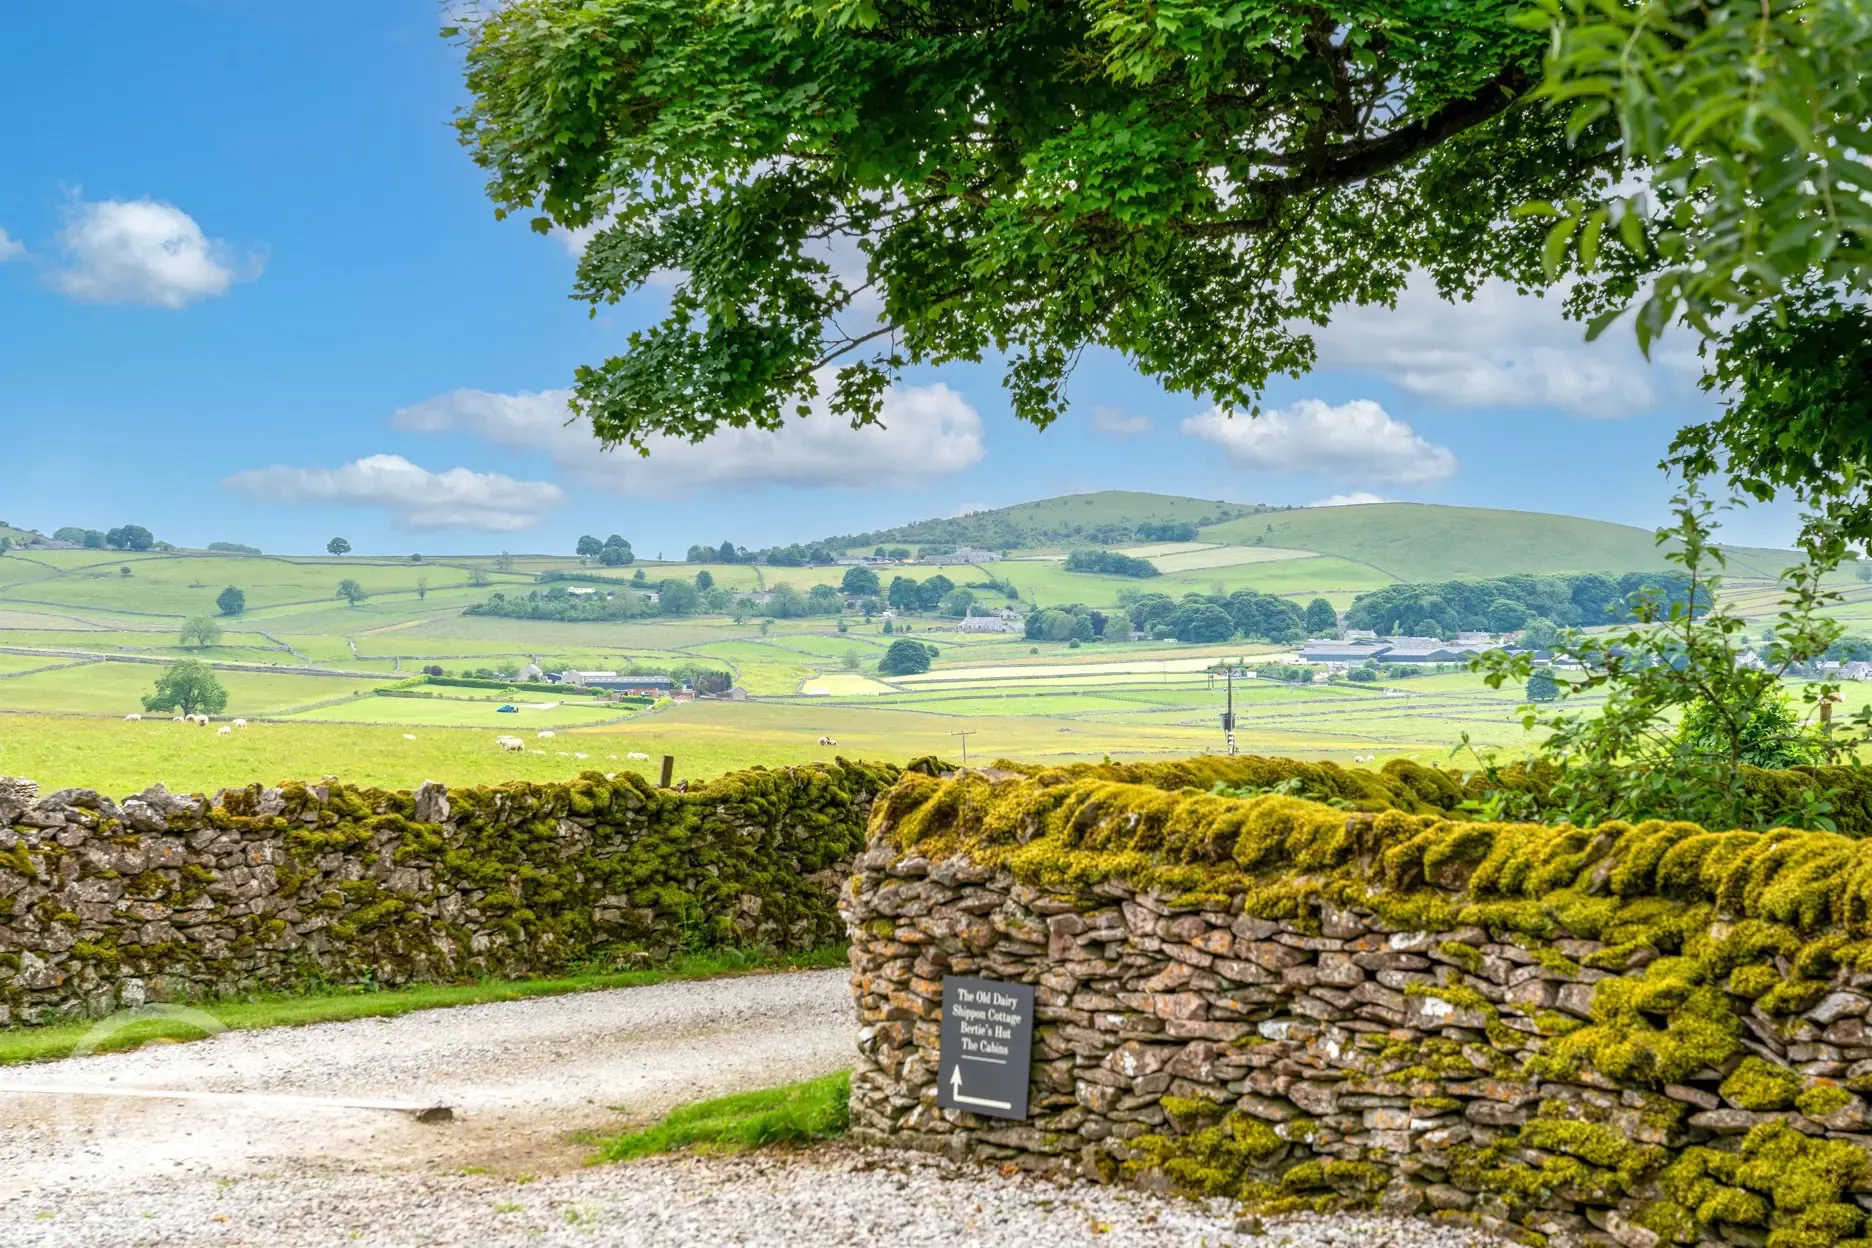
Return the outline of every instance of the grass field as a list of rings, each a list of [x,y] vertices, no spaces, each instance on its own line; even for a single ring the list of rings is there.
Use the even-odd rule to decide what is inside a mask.
[[[749,765],[785,765],[842,754],[903,762],[926,754],[1047,760],[1174,757],[1221,748],[1224,688],[1203,671],[1215,662],[1292,654],[1292,646],[1101,642],[1075,648],[1013,636],[956,634],[953,621],[924,615],[896,621],[892,635],[856,616],[764,621],[750,614],[567,624],[462,614],[496,590],[523,590],[547,572],[626,582],[637,568],[599,568],[559,554],[410,559],[18,550],[0,558],[0,773],[29,775],[48,788],[77,784],[128,793],[155,781],[190,790],[331,774],[378,786],[552,778],[631,765],[630,752],[677,757],[677,775],[698,780]],[[1345,607],[1359,594],[1392,582],[1518,571],[1624,571],[1661,565],[1650,532],[1585,519],[1411,504],[1253,511],[1212,501],[1110,492],[1048,500],[992,513],[1063,537],[982,566],[918,562],[879,570],[883,580],[943,574],[959,585],[997,579],[1018,587],[1021,608],[1078,602],[1111,612],[1131,593],[1227,593],[1244,588]],[[1511,749],[1525,746],[1516,714],[1519,691],[1491,692],[1468,674],[1403,680],[1396,687],[1236,683],[1239,748],[1331,759],[1402,756],[1441,761],[1462,734]],[[385,697],[374,690],[434,663],[453,670],[528,664],[621,670],[698,662],[726,669],[754,701],[690,703],[648,712],[539,695],[434,687],[435,697]],[[231,698],[224,717],[246,716],[255,726],[226,738],[162,722],[124,724],[158,676],[158,662],[188,656],[215,664]],[[1216,518],[1194,541],[1110,543],[1155,562],[1164,575],[1141,579],[1067,573],[1062,560],[1082,530],[1143,520],[1197,522]],[[707,570],[717,584],[740,590],[839,583],[845,569],[639,563],[648,583]],[[1777,552],[1732,551],[1730,595],[1763,625],[1775,611]],[[215,596],[231,584],[246,592],[247,614],[225,621],[221,645],[185,651],[176,633],[186,616],[213,613]],[[941,651],[928,675],[882,679],[877,660],[905,632]],[[1840,576],[1846,600],[1832,612],[1860,632],[1872,631],[1872,585]],[[334,596],[340,578],[357,579],[369,595],[354,608]],[[510,731],[527,737],[527,753],[501,754],[492,739]]]

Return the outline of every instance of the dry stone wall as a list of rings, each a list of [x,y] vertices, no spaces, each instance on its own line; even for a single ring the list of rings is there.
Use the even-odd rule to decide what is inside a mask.
[[[208,797],[171,795],[159,787],[119,802],[87,790],[63,790],[40,798],[25,784],[0,785],[0,1023],[33,1023],[159,1001],[340,982],[400,983],[556,971],[605,953],[656,958],[678,949],[720,947],[799,949],[837,942],[842,932],[835,896],[862,839],[871,799],[897,777],[897,768],[843,762],[739,773],[684,791],[658,790],[634,774],[588,774],[570,783],[387,792],[335,784],[256,786]]]
[[[865,1142],[1240,1198],[1266,1210],[1358,1204],[1473,1221],[1534,1242],[1650,1248],[1665,1243],[1865,1248],[1872,1176],[1872,957],[1867,957],[1872,847],[1824,833],[1713,833],[1686,823],[1575,829],[1452,822],[1397,812],[1361,814],[1279,796],[1232,801],[1058,773],[1031,778],[964,773],[944,782],[910,775],[882,801],[842,906],[850,928],[861,1054],[852,1082],[853,1134]],[[942,979],[954,974],[1034,985],[1037,1020],[1027,1121],[1007,1122],[937,1106]]]

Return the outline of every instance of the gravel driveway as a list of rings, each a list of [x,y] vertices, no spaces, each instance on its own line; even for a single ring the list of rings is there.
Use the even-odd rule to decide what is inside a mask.
[[[853,1031],[847,972],[837,970],[690,982],[418,1013],[406,1017],[223,1035],[208,1041],[0,1070],[0,1243],[10,1248],[116,1248],[131,1245],[650,1245],[963,1245],[1003,1243],[1039,1248],[1070,1244],[1388,1248],[1463,1248],[1492,1242],[1435,1224],[1347,1218],[1274,1222],[1258,1236],[1226,1207],[949,1166],[916,1157],[833,1148],[785,1156],[668,1159],[586,1168],[589,1133],[614,1132],[684,1101],[814,1077],[849,1064]],[[18,1088],[49,1084],[446,1103],[456,1120],[427,1126],[400,1114],[281,1102],[195,1102],[22,1094]]]

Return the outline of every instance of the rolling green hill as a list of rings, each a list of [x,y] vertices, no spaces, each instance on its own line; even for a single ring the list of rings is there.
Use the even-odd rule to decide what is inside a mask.
[[[1014,549],[1131,541],[1138,523],[1183,522],[1204,525],[1255,515],[1267,509],[1260,506],[1129,491],[1102,491],[1094,493],[1069,495],[954,517],[920,521],[893,528],[826,539],[826,545],[849,549],[901,543],[965,544],[984,549]]]
[[[1202,541],[1310,550],[1369,565],[1406,583],[1498,576],[1512,573],[1641,571],[1668,566],[1650,530],[1582,518],[1541,513],[1408,503],[1380,503],[1339,507],[1291,509],[1237,519],[1201,529]],[[1790,552],[1727,547],[1732,575],[1773,577],[1792,560]]]

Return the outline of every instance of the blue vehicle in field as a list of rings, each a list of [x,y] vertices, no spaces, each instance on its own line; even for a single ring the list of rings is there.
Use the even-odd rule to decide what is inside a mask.
[[[497,708],[497,713],[518,713],[518,708],[513,705],[504,705]]]

